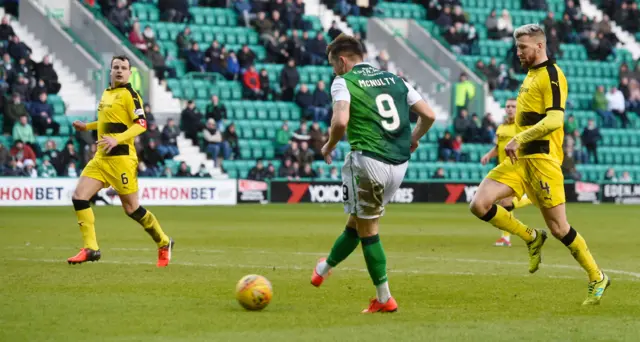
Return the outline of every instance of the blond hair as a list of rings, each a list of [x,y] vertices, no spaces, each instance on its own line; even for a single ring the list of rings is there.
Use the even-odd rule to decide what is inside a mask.
[[[513,34],[514,39],[519,39],[520,37],[527,36],[539,38],[546,43],[546,37],[544,29],[540,25],[536,24],[528,24],[521,26],[516,29]]]

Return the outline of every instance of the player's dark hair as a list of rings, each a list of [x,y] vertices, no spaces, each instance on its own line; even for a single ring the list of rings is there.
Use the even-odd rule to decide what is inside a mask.
[[[124,55],[115,55],[114,57],[113,55],[111,62],[111,66],[112,66],[114,61],[116,60],[125,61],[129,64],[129,67],[131,67],[131,63],[128,57]]]
[[[506,102],[511,101],[517,101],[517,98],[511,97],[509,98],[507,98]]]
[[[327,46],[326,53],[334,58],[338,56],[344,56],[346,57],[357,56],[363,59],[364,55],[364,50],[361,42],[357,39],[351,36],[342,33],[337,37]]]

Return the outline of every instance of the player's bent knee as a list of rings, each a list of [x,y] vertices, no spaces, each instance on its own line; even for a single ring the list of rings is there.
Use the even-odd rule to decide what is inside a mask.
[[[78,211],[88,209],[90,208],[90,202],[87,200],[73,198],[72,201],[74,208],[75,211]]]
[[[140,206],[134,210],[129,211],[128,212],[126,207],[125,210],[126,211],[128,216],[134,220],[138,222],[140,222],[145,215],[146,215],[147,211],[144,207]]]
[[[492,208],[493,203],[490,201],[484,199],[476,194],[476,196],[471,202],[469,206],[470,211],[476,216],[480,218],[484,217]]]

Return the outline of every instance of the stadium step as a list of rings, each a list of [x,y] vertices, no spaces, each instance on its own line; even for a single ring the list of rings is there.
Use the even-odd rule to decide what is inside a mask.
[[[174,157],[174,160],[180,162],[184,161],[188,165],[192,172],[196,172],[200,169],[200,165],[204,164],[211,176],[215,178],[226,178],[222,173],[220,168],[215,166],[213,160],[209,159],[206,153],[200,151],[199,146],[194,146],[191,140],[185,137],[184,133],[181,133],[177,140],[178,149],[179,149],[180,154]]]

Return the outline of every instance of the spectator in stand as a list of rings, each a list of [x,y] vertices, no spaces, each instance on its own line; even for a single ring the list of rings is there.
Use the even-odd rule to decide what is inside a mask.
[[[351,4],[346,0],[338,0],[335,2],[335,6],[334,8],[339,15],[343,18],[345,18],[350,15],[355,16],[360,16],[360,7],[355,4]]]
[[[258,159],[255,166],[250,170],[247,176],[247,179],[261,181],[265,180],[266,173],[266,169],[264,168],[263,161],[262,159]]]
[[[489,15],[485,21],[485,26],[487,30],[487,35],[489,39],[499,39],[501,38],[500,33],[498,29],[498,20],[496,8],[492,9]]]
[[[219,73],[224,74],[224,70],[223,61],[224,57],[223,55],[222,48],[217,40],[214,40],[204,53],[204,60],[206,67],[207,72],[215,72]]]
[[[604,180],[606,181],[613,182],[617,182],[617,179],[615,171],[613,168],[608,168],[604,176]]]
[[[621,23],[622,27],[626,30],[630,32],[637,33],[640,29],[640,23],[638,19],[640,16],[640,9],[638,9],[638,2],[631,2],[628,10],[629,14],[626,20]]]
[[[570,114],[567,119],[567,120],[564,125],[564,131],[565,135],[573,135],[576,130],[578,129],[577,124],[575,120],[574,114]]]
[[[278,171],[278,177],[282,178],[286,178],[290,181],[300,178],[298,170],[293,166],[292,161],[291,159],[285,159]]]
[[[310,139],[310,136],[308,130],[308,126],[305,120],[301,120],[301,123],[299,129],[294,132],[293,135],[293,140],[299,143],[303,141],[307,141],[307,143]]]
[[[458,23],[462,24],[466,24],[467,20],[461,6],[457,4],[454,8],[453,13],[451,16],[452,21],[454,25]]]
[[[41,93],[48,93],[47,87],[46,86],[44,80],[40,79],[39,79],[34,87],[31,91],[30,96],[30,101],[37,101],[39,98]],[[8,91],[8,84],[7,87],[3,89]],[[0,69],[0,73],[2,73],[2,69]]]
[[[19,140],[25,143],[30,145],[35,150],[35,145],[36,141],[32,126],[28,122],[28,116],[21,116],[16,124],[14,125],[12,133],[13,140]]]
[[[299,160],[300,151],[299,147],[298,142],[294,141],[293,140],[285,151],[283,155],[283,160],[290,159],[293,161],[295,161]]]
[[[296,67],[296,64],[294,60],[290,59],[285,67],[282,69],[280,77],[280,85],[282,93],[282,100],[287,101],[292,101],[294,97],[294,92],[300,80],[300,76]]]
[[[82,163],[83,167],[87,165],[89,162],[95,155],[97,151],[97,145],[96,143],[92,143],[92,144],[88,146],[88,150],[84,154],[82,157]]]
[[[292,30],[291,34],[286,43],[286,50],[291,59],[295,60],[298,65],[304,63],[305,55],[306,52],[305,45],[298,33],[298,30]]]
[[[178,48],[179,57],[184,59],[187,55],[192,44],[191,33],[191,29],[187,26],[176,38],[176,44]]]
[[[301,171],[300,172],[300,177],[303,178],[310,178],[312,179],[317,177],[317,173],[312,169],[311,164],[308,163],[304,163]]]
[[[289,129],[288,121],[284,121],[280,129],[277,130],[276,135],[275,147],[276,151],[276,155],[283,155],[289,147],[289,143],[293,137],[293,135]]]
[[[459,162],[461,161],[462,151],[463,139],[461,135],[457,135],[452,143],[452,156],[455,162]]]
[[[228,143],[223,140],[222,133],[218,130],[215,122],[213,119],[209,119],[203,132],[204,136],[204,140],[206,144],[206,149],[207,153],[211,156],[215,163],[219,166],[223,160],[229,160],[231,153],[231,149]],[[222,156],[219,155],[222,151]]]
[[[127,7],[127,0],[117,0],[116,7],[112,8],[107,17],[110,23],[119,31],[124,35],[126,35],[128,31],[128,24],[130,21],[130,15],[129,10]]]
[[[576,180],[580,180],[581,176],[577,170],[576,166],[576,162],[573,156],[574,154],[573,147],[570,147],[565,150],[565,155],[561,167],[564,176],[568,179]]]
[[[138,177],[155,177],[156,173],[150,168],[148,168],[145,162],[141,160],[141,161],[138,162]]]
[[[255,66],[251,66],[245,73],[243,76],[243,84],[245,92],[245,97],[252,100],[264,100],[264,94],[261,89],[260,78],[255,68]]]
[[[157,45],[157,42],[155,34],[152,28],[148,25],[146,25],[142,33],[144,39],[147,47],[149,51],[149,49],[153,48],[154,45]]]
[[[147,167],[151,169],[154,174],[158,173],[163,169],[165,164],[164,159],[158,149],[156,140],[150,140],[147,147],[143,150],[142,155],[142,160],[146,163]]]
[[[603,122],[603,127],[607,128],[611,128],[615,127],[615,119],[612,112],[609,109],[609,102],[605,93],[605,87],[601,85],[597,87],[596,91],[594,94],[592,102],[592,109],[602,118]]]
[[[173,173],[170,167],[165,167],[164,171],[163,172],[160,176],[161,177],[167,178],[171,178],[173,177]]]
[[[521,4],[524,9],[533,10],[546,10],[547,6],[546,1],[544,0],[521,0]]]
[[[459,114],[454,120],[454,129],[455,133],[466,137],[472,128],[473,123],[468,116],[468,112],[466,109],[462,109]]]
[[[461,73],[459,78],[459,82],[455,86],[455,100],[456,110],[459,114],[462,109],[466,109],[471,101],[475,98],[475,85],[470,81],[465,73]]]
[[[22,171],[20,167],[17,164],[17,162],[13,157],[9,162],[7,166],[3,171],[3,175],[7,177],[16,177],[21,176]]]
[[[144,53],[148,50],[147,42],[142,32],[139,21],[135,21],[132,26],[132,28],[128,36],[129,42],[136,48]]]
[[[205,164],[203,163],[202,163],[199,168],[197,172],[193,175],[196,177],[205,178],[210,178],[211,176],[207,169]]]
[[[49,158],[52,164],[55,168],[60,170],[62,169],[62,165],[60,164],[61,158],[60,154],[57,148],[55,141],[50,139],[46,143],[45,147],[45,151],[43,153],[43,157]]]
[[[271,88],[270,83],[269,75],[266,69],[265,70],[264,68],[260,70],[259,80],[260,80],[261,89],[264,95],[265,100],[268,100],[270,96],[274,100],[276,99],[277,95],[274,89]]]
[[[192,140],[193,144],[196,146],[200,146],[198,138],[198,133],[204,128],[202,123],[203,117],[199,110],[197,109],[193,100],[189,100],[187,103],[187,107],[182,111],[181,116],[181,125],[186,137]]]
[[[547,47],[550,58],[558,59],[562,57],[562,51],[560,47],[561,41],[560,37],[558,35],[557,29],[554,27],[547,32]]]
[[[435,22],[439,27],[443,29],[447,29],[451,26],[453,25],[453,20],[451,14],[451,7],[449,6],[444,6],[444,8]]]
[[[207,105],[206,110],[205,119],[207,120],[211,119],[215,120],[216,124],[220,130],[224,130],[224,122],[228,119],[227,110],[225,105],[220,103],[218,95],[212,95],[211,102]]]
[[[335,167],[331,167],[329,177],[332,180],[338,180],[340,179],[338,171],[338,169],[334,166]]]
[[[574,33],[573,24],[571,18],[569,14],[565,12],[561,21],[559,21],[557,25],[558,33],[559,38],[560,36],[560,41],[568,43],[578,43],[578,37],[576,33]]]
[[[324,65],[327,57],[326,55],[327,43],[324,37],[324,33],[321,31],[316,34],[316,39],[311,42],[309,46],[309,52],[311,60],[312,65]]]
[[[24,161],[23,166],[24,166],[23,173],[25,177],[36,178],[39,176],[35,167],[35,161],[31,160],[32,159],[28,159]]]
[[[439,139],[438,145],[439,145],[438,149],[439,159],[443,161],[449,161],[453,153],[453,141],[451,137],[451,133],[447,131],[442,138]]]
[[[3,145],[2,141],[0,141],[0,175],[3,174],[4,169],[8,162],[10,158],[11,157],[8,149]]]
[[[62,171],[64,172],[57,172],[60,174],[64,174],[70,177],[77,177],[75,164],[80,162],[80,158],[72,141],[68,141],[65,146],[65,149],[61,153],[61,164],[64,169]]]
[[[551,29],[556,27],[555,13],[552,11],[548,11],[546,16],[542,23],[546,32],[548,33]]]
[[[634,79],[629,82],[629,96],[627,99],[627,104],[628,110],[640,115],[640,77],[638,80]]]
[[[314,152],[316,160],[322,160],[323,158],[321,153],[321,149],[327,140],[327,135],[322,131],[318,122],[314,121],[311,126],[311,128],[309,133],[310,137],[309,144],[311,148]]]
[[[252,6],[250,1],[248,0],[234,0],[233,6],[237,13],[239,17],[243,19],[243,24],[248,28],[250,27],[250,23],[253,15],[251,14]],[[223,7],[225,6],[220,6]]]
[[[313,150],[309,148],[309,143],[306,141],[302,141],[300,144],[300,152],[298,155],[298,160],[297,160],[301,165],[308,164],[312,163],[313,162],[315,158],[315,154]]]
[[[339,29],[336,21],[332,21],[331,27],[329,29],[327,33],[330,38],[332,41],[341,34],[342,34],[342,30]]]
[[[275,39],[274,34],[274,25],[272,21],[266,17],[265,12],[259,12],[256,20],[255,20],[253,25],[260,37],[263,42],[273,41]]]
[[[610,90],[606,97],[608,104],[608,110],[620,119],[622,123],[622,128],[626,128],[630,123],[629,119],[626,112],[626,104],[624,96],[621,91],[614,86]]]
[[[25,106],[22,102],[19,94],[15,93],[12,96],[12,101],[5,105],[4,114],[3,134],[7,134],[12,133],[12,130],[15,124],[19,122],[21,116],[27,117],[28,113]]]
[[[167,123],[163,129],[160,141],[162,142],[158,147],[160,154],[166,159],[172,159],[179,154],[179,150],[177,144],[177,139],[180,133],[179,129],[172,118],[167,119]]]
[[[588,119],[588,126],[584,130],[582,134],[582,141],[587,151],[589,161],[593,155],[594,164],[598,164],[597,146],[598,142],[601,138],[601,136],[598,128],[597,128],[593,119]]]
[[[4,15],[0,24],[0,41],[7,41],[13,36],[15,36],[15,33],[11,25],[10,20],[11,19],[9,15]]]
[[[53,178],[57,177],[57,173],[56,169],[52,164],[49,157],[45,156],[39,170],[39,176],[43,178]]]
[[[166,65],[166,61],[164,57],[161,53],[158,45],[153,45],[151,49],[147,52],[147,56],[149,59],[155,72],[155,73],[159,80],[161,82],[165,80],[165,73],[168,73],[170,78],[175,78],[176,74],[174,68],[168,67]]]
[[[625,183],[632,183],[633,181],[633,179],[631,177],[629,172],[627,171],[623,171],[621,178],[619,180],[620,182]]]
[[[187,62],[186,64],[187,72],[206,72],[204,56],[197,42],[194,42],[191,47],[187,54]]]
[[[445,177],[445,172],[443,168],[441,167],[437,169],[432,176],[433,179],[444,179]]]
[[[142,134],[143,144],[143,145],[145,149],[149,147],[149,144],[151,140],[155,141],[157,147],[159,140],[160,142],[162,134],[160,131],[158,126],[156,122],[151,122],[149,123],[148,124],[148,129]]]
[[[169,22],[180,23],[185,21],[189,21],[190,17],[188,9],[189,9],[189,4],[187,0],[158,0],[158,9],[160,10],[161,16],[164,20]]]
[[[497,125],[493,119],[491,113],[486,113],[482,121],[482,143],[490,144],[495,141],[495,136],[497,128]]]
[[[313,114],[313,121],[328,122],[329,118],[329,110],[331,103],[331,99],[329,95],[326,91],[326,87],[324,81],[320,80],[317,84],[315,89],[313,93],[313,99],[311,107],[309,109]]]
[[[192,174],[190,173],[188,165],[184,161],[180,163],[178,170],[175,176],[178,177],[192,177]]]
[[[28,99],[29,91],[29,80],[22,74],[18,74],[18,76],[14,83],[13,83],[11,87],[12,89],[14,94],[16,93],[20,95],[20,97],[21,101],[25,101]]]
[[[235,80],[238,78],[240,71],[240,67],[239,62],[236,56],[235,52],[231,51],[231,53],[230,51],[226,60],[227,70],[227,79],[231,80]]]
[[[22,74],[27,80],[31,80],[33,78],[33,74],[30,65],[27,65],[27,62],[25,58],[21,58],[18,62],[17,67],[16,65],[16,70],[18,74]]]
[[[276,173],[275,166],[270,162],[267,166],[264,176],[265,179],[271,179],[275,178]]]
[[[514,31],[512,18],[507,9],[503,9],[501,17],[498,20],[498,28],[499,34],[502,39],[511,40],[513,32]]]
[[[588,156],[587,154],[584,150],[580,131],[576,130],[573,134],[573,140],[574,160],[578,163],[588,163]]]
[[[237,134],[235,123],[231,123],[226,129],[223,135],[223,141],[228,144],[232,153],[231,159],[240,159],[239,138]]]
[[[325,173],[325,169],[323,167],[319,166],[318,166],[315,171],[317,176],[316,175],[316,179],[321,180],[326,180],[328,179],[328,175]]]
[[[314,116],[311,108],[313,104],[313,96],[311,92],[309,92],[307,85],[303,83],[300,88],[295,98],[295,103],[302,109],[303,115],[306,119],[310,119]]]
[[[61,125],[53,120],[53,109],[51,105],[47,101],[47,93],[41,93],[39,97],[38,101],[32,102],[30,108],[33,128],[36,135],[46,135],[47,129],[51,128],[53,131],[52,135],[57,136]]]
[[[13,35],[9,41],[7,51],[12,59],[15,61],[17,61],[21,59],[30,60],[30,56],[33,50],[23,42],[19,40],[21,39],[17,35]]]
[[[247,44],[244,44],[241,50],[239,51],[237,56],[240,67],[240,72],[242,73],[248,68],[252,65],[253,65],[257,57],[254,51],[251,50]]]
[[[147,122],[149,123],[152,122],[156,122],[155,117],[149,104],[147,103],[148,104],[144,104],[143,110],[144,110]]]
[[[281,18],[281,15],[279,11],[275,10],[271,12],[271,18],[273,25],[273,29],[278,32],[283,36],[287,29],[287,25],[285,23]]]
[[[581,21],[582,19],[582,13],[579,4],[577,7],[576,4],[573,0],[568,0],[566,1],[565,10],[562,16],[567,15],[568,15],[571,22],[576,23]]]
[[[24,143],[23,141],[18,139],[14,139],[14,146],[10,149],[10,154],[12,158],[19,162],[23,162],[26,160],[33,160],[35,163],[36,155],[33,149],[29,145]]]
[[[44,81],[47,88],[47,94],[57,94],[62,86],[58,82],[58,76],[52,65],[51,57],[48,55],[44,55],[42,62],[35,64],[35,77]]]

